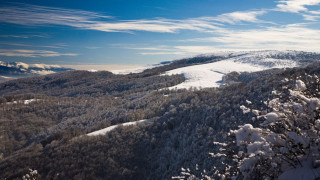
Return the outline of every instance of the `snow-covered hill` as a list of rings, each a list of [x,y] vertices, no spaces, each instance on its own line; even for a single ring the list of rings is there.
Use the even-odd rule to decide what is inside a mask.
[[[181,89],[198,88],[202,88],[217,87],[223,84],[223,76],[226,74],[234,71],[239,72],[253,72],[275,68],[290,68],[299,66],[307,64],[309,61],[312,62],[320,59],[316,59],[320,56],[319,54],[297,51],[255,51],[251,52],[229,52],[213,54],[209,54],[206,56],[211,56],[213,55],[226,57],[227,59],[216,62],[204,64],[189,66],[168,71],[163,74],[168,75],[179,74],[183,75],[186,79],[186,81],[182,83],[172,87],[169,89]]]

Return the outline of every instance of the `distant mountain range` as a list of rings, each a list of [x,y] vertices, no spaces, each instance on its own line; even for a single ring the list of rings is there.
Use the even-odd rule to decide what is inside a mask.
[[[57,65],[37,64],[29,64],[21,62],[6,62],[0,61],[0,79],[3,79],[6,77],[14,78],[21,77],[35,76],[40,75],[44,75],[53,73],[66,71],[70,70],[74,70],[70,68],[65,68]],[[1,78],[1,76],[5,76],[3,77]]]

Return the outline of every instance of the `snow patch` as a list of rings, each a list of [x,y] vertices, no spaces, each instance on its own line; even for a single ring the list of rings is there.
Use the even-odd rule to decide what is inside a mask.
[[[264,68],[259,66],[255,66],[250,64],[239,63],[232,60],[223,60],[225,61],[220,61],[212,63],[197,65],[180,68],[169,71],[163,75],[173,75],[178,74],[183,75],[186,79],[186,81],[182,83],[175,86],[168,88],[171,89],[181,89],[198,88],[202,88],[219,87],[222,83],[222,77],[226,74],[235,71],[239,72],[243,71],[247,71],[251,72],[264,70]]]
[[[278,121],[278,117],[279,117],[277,113],[273,112],[269,113],[266,115],[266,118],[268,123],[273,123]]]
[[[154,121],[151,119],[144,119],[142,120],[131,122],[124,123],[111,126],[97,131],[92,132],[87,134],[87,136],[93,136],[104,135],[120,126],[120,125],[125,126],[135,125],[149,122],[149,123]]]
[[[21,103],[27,105],[33,102],[36,102],[40,100],[41,99],[31,99],[27,100],[22,100],[10,102],[5,103],[8,104],[16,104]]]
[[[293,180],[310,179],[315,179],[320,177],[320,167],[316,168],[313,168],[312,165],[312,160],[310,159],[308,159],[302,162],[303,167],[289,169],[284,172],[279,176],[278,180]]]
[[[250,108],[248,108],[243,105],[241,105],[240,108],[243,112],[245,114],[250,112]]]
[[[262,130],[263,129],[257,128],[252,128],[254,127],[250,124],[246,124],[242,126],[240,126],[240,129],[232,131],[236,136],[237,141],[237,145],[239,146],[243,144],[247,141],[250,140],[251,142],[260,141],[265,141],[262,135],[261,136]]]
[[[178,74],[182,75],[186,78],[185,82],[169,88],[170,89],[179,89],[200,88],[204,88],[219,87],[223,82],[222,77],[228,73],[235,71],[236,72],[253,72],[265,70],[273,68],[290,68],[298,66],[297,62],[289,59],[278,59],[270,58],[274,55],[281,52],[275,51],[260,51],[254,52],[241,53],[237,56],[227,55],[228,59],[216,62],[204,64],[189,66],[168,71],[162,75],[173,75]]]
[[[296,81],[295,90],[300,91],[306,90],[306,86],[304,82],[300,80],[298,80]]]
[[[98,72],[98,70],[93,69],[91,69],[87,71],[91,72]]]

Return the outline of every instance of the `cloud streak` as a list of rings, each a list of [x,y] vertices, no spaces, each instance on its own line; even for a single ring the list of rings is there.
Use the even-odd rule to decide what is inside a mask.
[[[308,14],[304,14],[301,16],[303,16],[305,20],[310,21],[318,21],[319,18],[320,20],[320,11],[309,11]]]
[[[10,23],[29,26],[43,25],[61,25],[73,27],[81,29],[87,29],[108,32],[122,32],[143,31],[167,33],[175,33],[182,30],[190,30],[202,32],[212,32],[220,29],[221,23],[226,23],[233,24],[243,22],[255,23],[262,22],[257,19],[257,16],[263,15],[266,11],[258,11],[236,12],[224,14],[216,17],[205,17],[193,18],[178,20],[161,18],[153,19],[123,20],[116,21],[110,16],[105,16],[94,12],[75,10],[40,6],[28,5],[25,4],[20,7],[12,6],[0,8],[0,22]]]
[[[50,57],[67,56],[76,56],[79,54],[71,53],[60,53],[55,51],[39,50],[34,50],[16,49],[0,49],[0,56],[6,56],[23,57]]]
[[[319,52],[320,36],[320,30],[307,27],[307,24],[292,24],[276,27],[269,27],[258,29],[236,30],[230,30],[226,29],[218,33],[214,36],[202,38],[197,38],[180,41],[181,45],[177,46],[156,46],[151,48],[147,47],[138,47],[133,49],[140,50],[137,54],[144,55],[192,55],[210,53],[217,51],[236,51],[259,50],[298,50]],[[205,46],[199,45],[182,45],[186,43],[190,44],[194,43],[199,44],[201,43],[210,44]]]
[[[75,28],[108,32],[124,32],[131,33],[137,31],[143,31],[163,33],[176,33],[184,30],[188,30],[206,33],[210,33],[210,37],[189,39],[190,40],[180,41],[181,45],[142,47],[125,47],[123,48],[137,50],[139,55],[189,55],[207,53],[219,50],[252,50],[275,49],[279,50],[290,49],[313,51],[320,51],[316,48],[320,45],[320,30],[308,27],[306,24],[298,24],[280,25],[274,24],[268,27],[261,27],[251,26],[251,29],[231,29],[235,26],[228,26],[226,25],[250,24],[254,23],[259,25],[267,23],[271,23],[258,18],[272,11],[296,13],[303,15],[304,19],[308,21],[317,21],[320,17],[320,11],[309,11],[307,7],[320,4],[320,0],[282,0],[277,2],[277,9],[267,10],[241,11],[212,16],[184,19],[168,19],[164,18],[129,20],[117,20],[110,16],[107,16],[97,13],[86,11],[38,6],[23,4],[23,6],[12,6],[0,8],[0,22],[10,23],[28,26],[39,26],[58,25],[67,26]],[[0,55],[7,56],[40,57],[71,56],[75,56],[78,54],[70,53],[61,53],[53,51],[35,50],[23,50],[19,49],[9,50],[0,49]],[[185,45],[181,42],[196,42],[197,45]],[[98,49],[99,47],[91,46],[87,46],[86,49]],[[205,45],[198,45],[200,43],[205,43]]]
[[[304,11],[308,11],[308,8],[305,6],[311,6],[318,5],[320,4],[320,0],[280,0],[282,1],[278,1],[277,10],[281,11],[286,12],[298,13]]]
[[[217,21],[226,23],[233,24],[244,22],[252,22],[254,23],[263,22],[257,18],[257,17],[262,15],[268,12],[266,11],[260,10],[262,11],[253,11],[241,12],[241,11],[229,13],[222,14],[218,16],[215,18],[213,18]]]
[[[18,38],[27,39],[36,37],[37,38],[48,38],[48,36],[46,35],[0,35],[0,37],[7,38]]]
[[[83,24],[82,28],[87,29],[102,31],[109,32],[121,32],[144,31],[154,32],[167,33],[175,33],[181,30],[207,31],[212,30],[219,29],[214,23],[199,19],[176,20],[159,18],[160,19],[146,20],[148,19],[136,20],[130,20],[110,23],[106,22],[96,22],[89,26]]]
[[[320,31],[319,29],[313,29],[308,27],[304,24],[291,24],[287,25],[278,27],[269,27],[261,29],[237,30],[228,30],[213,37],[190,39],[186,41],[193,42],[209,42],[216,43],[216,48],[227,49],[249,49],[253,50],[268,49],[276,49],[280,50],[291,49],[313,51],[319,51],[318,47],[320,43],[320,39],[319,35]]]
[[[145,47],[141,47],[135,48],[133,49],[140,50],[142,51],[137,54],[144,55],[180,55],[184,56],[189,55],[202,54],[214,52],[214,51],[219,50],[214,46],[202,46],[200,45],[196,46],[186,45],[188,46],[181,45],[179,46],[156,46],[152,48]],[[134,48],[130,48],[128,49],[132,49]]]
[[[66,46],[68,46],[64,44],[60,44],[44,45],[34,45],[22,43],[18,43],[4,42],[0,42],[0,45],[14,46],[19,47],[33,47],[44,48],[59,49],[66,49]]]
[[[301,15],[304,17],[304,20],[311,21],[318,21],[319,18],[320,20],[320,16],[318,15],[312,15],[305,14]]]
[[[0,8],[0,21],[4,22],[9,23],[24,25],[64,25],[69,26],[80,27],[84,23],[90,24],[93,20],[102,18],[106,19],[113,18],[110,16],[104,16],[97,13],[86,11],[66,9],[60,8],[56,8],[41,6],[30,5],[24,4],[19,4],[19,6],[12,6],[4,7]]]

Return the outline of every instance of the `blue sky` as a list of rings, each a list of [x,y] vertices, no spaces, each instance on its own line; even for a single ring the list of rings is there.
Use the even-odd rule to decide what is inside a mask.
[[[319,51],[320,39],[320,0],[283,0],[279,1],[265,0],[166,0],[159,1],[143,0],[125,0],[69,1],[61,0],[47,1],[39,0],[17,1],[13,0],[9,2],[0,2],[0,61],[19,61],[29,63],[64,64],[105,64],[138,65],[152,64],[157,62],[219,51],[264,50],[292,50]]]

